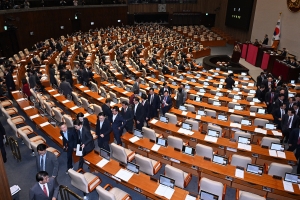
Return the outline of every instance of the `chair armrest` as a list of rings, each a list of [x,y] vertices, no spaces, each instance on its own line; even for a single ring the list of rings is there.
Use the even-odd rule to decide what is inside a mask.
[[[135,151],[132,151],[131,153],[127,155],[127,160],[130,161],[132,161],[128,159],[131,157],[134,153],[135,155]]]
[[[224,200],[225,199],[226,189],[227,185],[225,183],[224,185],[222,199]]]
[[[236,200],[239,200],[239,189],[236,189]]]
[[[259,139],[257,139],[257,145],[261,146],[261,140]]]
[[[96,176],[95,178],[88,183],[88,188],[89,192],[91,192],[101,183],[101,179],[100,178]],[[94,186],[95,187],[91,188],[89,187],[96,182],[99,181],[99,184]]]
[[[153,173],[155,174],[160,170],[162,166],[160,161],[157,161],[155,165],[153,167]]]
[[[268,174],[269,165],[266,163],[264,163],[264,168],[265,174]]]
[[[81,173],[85,173],[83,169],[84,168],[80,168],[77,170],[78,173],[83,172]]]
[[[127,194],[121,199],[124,200],[131,200],[132,199],[130,195],[128,194]]]
[[[110,184],[106,184],[103,188],[106,190],[107,188],[111,188],[108,190],[111,190],[113,188]]]
[[[229,155],[228,159],[229,163],[231,163],[232,157],[232,155]]]
[[[190,172],[186,178],[185,177],[184,183],[184,187],[186,187],[188,185],[192,178],[192,174]]]

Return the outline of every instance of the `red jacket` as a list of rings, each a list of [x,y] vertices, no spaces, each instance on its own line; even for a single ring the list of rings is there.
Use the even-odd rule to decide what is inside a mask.
[[[27,83],[23,85],[23,90],[22,88],[24,94],[25,93],[29,98],[31,96],[30,87],[29,89],[29,84]]]

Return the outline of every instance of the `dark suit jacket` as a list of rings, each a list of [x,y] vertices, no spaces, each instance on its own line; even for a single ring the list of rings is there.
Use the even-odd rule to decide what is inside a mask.
[[[265,95],[264,91],[262,91],[258,88],[256,91],[255,97],[257,98],[262,102],[266,101],[265,100]]]
[[[109,141],[110,137],[110,133],[112,130],[111,124],[109,120],[106,118],[105,118],[101,128],[100,130],[100,120],[97,120],[96,129],[96,135],[98,136],[98,140],[104,139],[103,140]],[[99,136],[102,134],[105,136],[103,138]]]
[[[288,125],[288,121],[289,117],[288,114],[285,114],[282,119],[281,124],[282,130],[285,130],[289,128]],[[299,117],[296,115],[295,114],[292,122],[291,129],[298,128],[299,124]]]
[[[49,176],[57,176],[58,172],[58,170],[59,164],[57,159],[55,155],[51,152],[49,152],[47,151],[45,155],[46,155],[45,166],[45,172],[46,170],[49,174]],[[44,170],[42,169],[40,169],[40,159],[41,157],[38,153],[36,157],[36,162],[37,172],[42,171]]]
[[[77,141],[77,137],[76,132],[74,128],[75,127],[69,127],[67,128],[68,140],[64,137],[64,135],[62,131],[60,131],[60,133],[63,139],[63,146],[66,147],[73,149],[76,148]]]
[[[259,86],[260,87],[262,83],[263,80],[260,74],[257,78],[257,86]],[[264,79],[265,79],[265,78],[264,77]]]
[[[37,75],[33,74],[29,77],[29,80],[30,88],[34,88],[36,85],[36,76]]]
[[[144,119],[147,118],[149,119],[150,117],[150,105],[148,101],[149,100],[145,100],[144,105],[141,103],[143,106]]]
[[[126,122],[125,122],[128,127],[133,127],[133,122],[134,116],[133,111],[132,109],[128,107],[126,111],[126,113],[122,107],[121,114],[123,118]]]
[[[163,86],[159,91],[159,95],[162,96],[164,95],[165,88]],[[172,90],[171,89],[168,85],[168,89],[167,89],[169,93],[170,96]]]
[[[269,82],[268,84],[268,79],[263,79],[265,80],[261,83],[265,86],[265,89],[267,92],[270,91],[269,86],[268,88]],[[275,87],[274,81],[272,81],[271,84],[271,88],[274,87]]]
[[[86,153],[91,152],[95,147],[92,135],[91,133],[86,127],[82,126],[82,133],[81,144],[83,144],[86,146],[83,149],[83,154]],[[80,140],[79,136],[80,132],[80,131],[81,130],[77,131],[78,137],[79,139],[77,143],[79,144]]]
[[[168,105],[169,106],[165,106],[167,110],[168,109],[169,110],[172,106],[172,100],[170,96],[168,96],[166,102]],[[162,103],[163,103],[164,97],[162,97],[161,102]]]
[[[69,82],[65,81],[61,82],[59,87],[63,92],[63,93],[65,96],[70,95],[72,95],[72,92],[73,90]]]
[[[268,44],[269,39],[268,38],[264,38],[262,45],[263,44],[268,45]]]
[[[102,110],[105,116],[107,116],[108,119],[111,123],[112,121],[112,115],[113,115],[110,107],[109,107],[105,104],[102,105]]]
[[[140,103],[139,102],[135,112],[134,108],[135,110],[135,104],[133,107],[133,112],[136,120],[140,122],[141,123],[143,123],[145,118],[144,108],[142,104]]]
[[[267,92],[265,96],[265,101],[266,103],[270,103],[271,97],[271,92]],[[277,100],[278,94],[275,92],[274,92],[273,101],[272,103],[275,103],[276,98]]]
[[[89,74],[85,68],[82,72],[82,77],[84,82],[88,83],[89,81]]]
[[[156,110],[160,108],[160,99],[158,95],[156,94],[152,94],[154,95],[153,99],[152,104],[150,104],[151,96],[149,93],[148,97],[148,101],[150,105],[150,109],[155,109]]]
[[[83,118],[83,123],[82,121],[83,126],[89,130],[90,132],[90,129],[91,131],[90,124],[87,118]]]
[[[140,87],[138,83],[136,81],[133,85],[133,89],[132,87],[133,92],[137,90],[138,92],[140,88]]]
[[[299,137],[299,133],[300,129],[299,128],[295,128],[295,130],[294,128],[290,134],[288,144],[291,144],[291,149],[294,150],[297,146],[298,139]]]
[[[285,115],[281,116],[281,110],[282,109],[278,108],[274,110],[272,114],[274,119],[274,123],[279,125],[280,126],[277,128],[281,128],[281,121],[278,119],[281,118]],[[285,112],[286,114],[286,111]]]
[[[120,113],[118,113],[114,121],[113,120],[113,115],[111,119],[112,123],[112,128],[114,133],[118,133],[122,131],[125,125],[126,121],[125,121]],[[118,129],[120,126],[120,130]]]
[[[4,138],[4,134],[5,136],[6,134],[5,130],[1,122],[0,123],[0,147],[1,149],[4,145],[4,143],[2,142]]]
[[[231,78],[227,77],[225,80],[226,85],[225,88],[228,89],[232,89],[235,83],[235,81]]]
[[[55,73],[55,69],[51,68],[49,69],[50,83],[52,84],[56,84]]]
[[[30,188],[29,195],[29,200],[52,200],[53,196],[54,197],[58,198],[59,186],[55,178],[50,177],[49,179],[48,186],[49,193],[49,197],[46,196],[44,192],[40,186],[38,182],[36,182],[34,186]]]

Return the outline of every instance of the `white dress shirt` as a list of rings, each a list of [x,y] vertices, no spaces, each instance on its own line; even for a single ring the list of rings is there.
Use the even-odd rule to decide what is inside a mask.
[[[289,119],[288,122],[291,118],[291,121],[288,128],[291,128],[293,120],[293,117],[295,116],[289,116]]]
[[[45,171],[45,168],[46,156],[47,153],[46,153],[42,156],[40,156],[40,168],[42,163],[41,164],[42,161],[42,157],[43,159],[43,169],[40,170]]]
[[[114,115],[113,116],[113,123],[115,119],[117,115],[118,114]]]
[[[135,116],[136,114],[136,110],[138,106],[139,103],[137,103],[136,105],[135,103],[134,114]]]

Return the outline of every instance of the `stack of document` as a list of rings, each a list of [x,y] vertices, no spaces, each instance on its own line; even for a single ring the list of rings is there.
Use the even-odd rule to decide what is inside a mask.
[[[185,199],[186,200],[196,200],[196,197],[190,196],[192,195],[187,195]]]
[[[154,144],[152,148],[150,149],[153,151],[158,151],[160,147],[160,145]]]
[[[256,116],[256,113],[254,112],[250,112],[250,116]]]
[[[269,151],[269,155],[271,156],[283,158],[286,158],[285,152],[273,150],[270,149]]]
[[[84,116],[85,117],[89,116],[90,114],[89,113],[85,113]]]
[[[21,98],[16,100],[16,101],[20,102],[21,101],[28,100],[25,98]]]
[[[155,124],[158,120],[154,119],[151,119],[153,120],[149,123]]]
[[[67,99],[67,100],[62,101],[63,104],[68,103],[66,102],[70,102],[71,101]]]
[[[25,107],[22,109],[26,110],[34,108],[35,107],[29,106]]]
[[[15,91],[10,92],[12,93],[12,94],[20,92],[17,90]]]
[[[117,86],[114,85],[112,86],[109,87],[111,88],[115,88]]]
[[[139,140],[140,140],[140,138],[136,136],[133,137],[129,139],[130,141],[130,142],[134,143]]]
[[[241,178],[243,179],[244,177],[244,170],[243,170],[236,168],[235,175],[236,177]]]
[[[112,102],[110,102],[110,106],[113,106],[117,103]]]
[[[128,182],[133,175],[133,173],[129,171],[124,169],[120,169],[115,175],[117,177],[127,182]]]
[[[171,188],[164,185],[160,184],[156,190],[155,193],[156,194],[160,196],[162,196],[168,199],[172,199],[171,198],[175,190]]]
[[[49,93],[52,92],[56,91],[53,89],[50,90],[48,90]]]
[[[98,167],[102,168],[110,161],[108,160],[103,158],[101,161],[96,164]]]
[[[84,92],[90,92],[90,90],[84,90]]]
[[[214,137],[206,135],[204,139],[206,141],[216,143],[218,139],[217,137]]]
[[[228,113],[229,112],[233,113],[234,111],[234,109],[228,109]]]
[[[194,132],[186,129],[180,128],[179,129],[177,132],[180,133],[187,135],[191,135],[195,133]]]
[[[43,127],[51,124],[47,121],[48,122],[45,122],[41,124],[40,123],[40,127]]]
[[[294,192],[293,185],[291,182],[288,182],[283,180],[283,184],[284,190],[291,192]]]
[[[14,195],[22,189],[17,185],[12,185],[14,186],[10,187],[10,191],[12,196]]]
[[[182,115],[187,115],[188,113],[189,112],[183,111],[182,110]]]
[[[239,149],[243,149],[249,151],[251,151],[252,148],[251,145],[244,144],[242,143],[238,143],[238,147]]]
[[[36,114],[31,116],[30,117],[31,120],[40,116],[39,114]]]
[[[105,98],[101,97],[99,98],[97,98],[97,100],[101,100]]]
[[[266,135],[267,134],[267,130],[266,130],[259,128],[255,128],[254,132],[261,133]]]
[[[55,97],[62,95],[60,93],[58,93],[56,94],[52,96]]]
[[[126,94],[129,93],[127,92],[129,91],[125,91],[121,93]]]
[[[78,87],[80,88],[84,88],[84,86],[82,85],[80,86]]]

